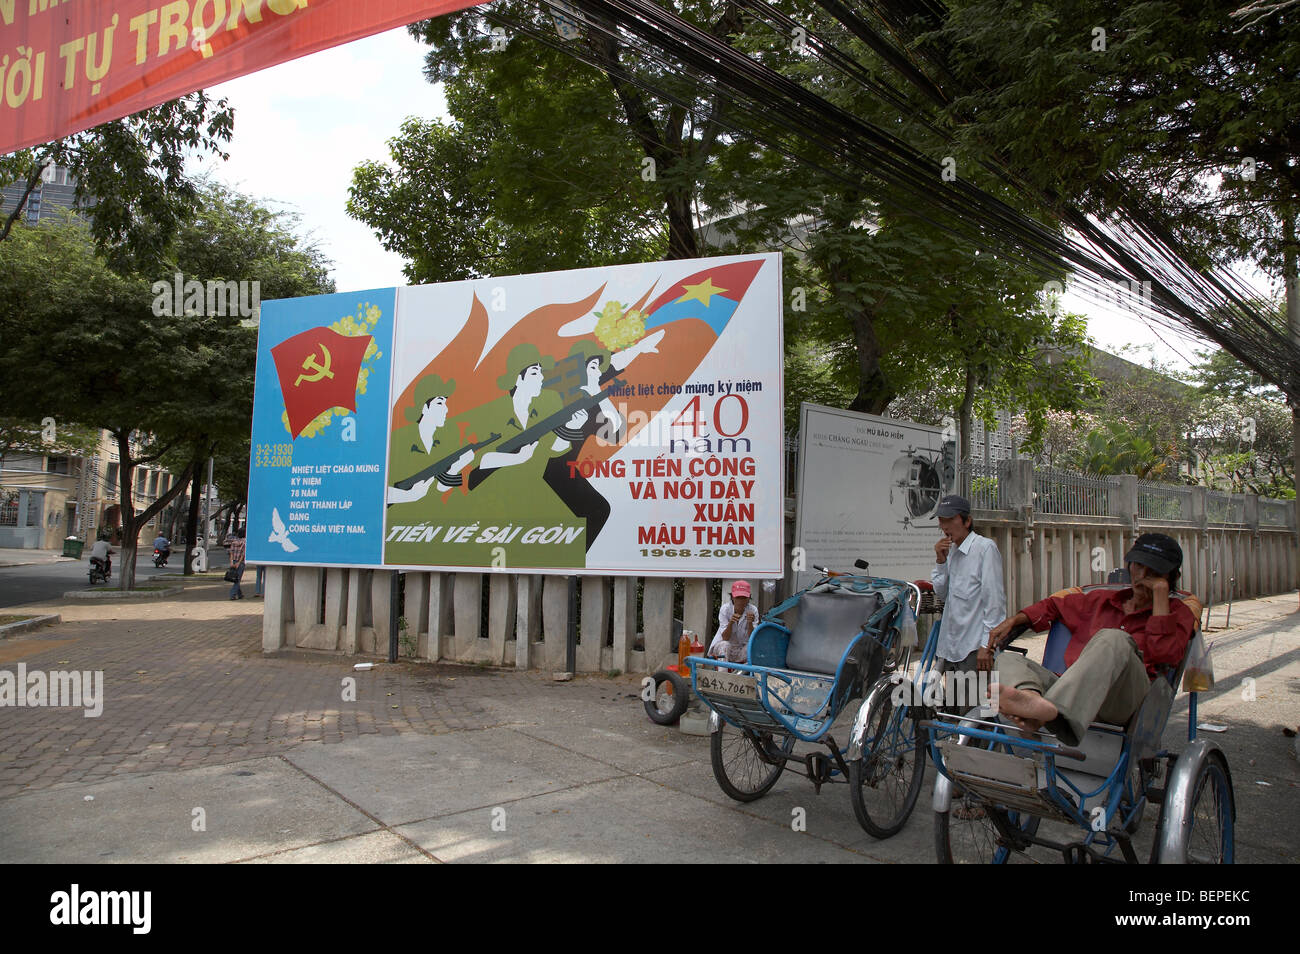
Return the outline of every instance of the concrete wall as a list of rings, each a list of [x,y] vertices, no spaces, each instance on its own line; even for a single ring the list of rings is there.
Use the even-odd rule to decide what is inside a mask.
[[[1191,519],[1183,521],[1139,521],[1137,479],[1122,477],[1108,516],[1037,515],[1032,508],[1032,471],[1028,461],[1011,462],[1000,497],[1008,509],[974,512],[976,528],[996,542],[1002,555],[1010,612],[1064,587],[1105,581],[1140,532],[1159,531],[1174,537],[1185,552],[1181,588],[1194,592],[1205,605],[1284,592],[1296,588],[1297,554],[1294,507],[1285,527],[1259,527],[1257,502],[1247,498],[1243,525],[1216,525],[1207,523],[1204,488],[1191,489]],[[407,624],[402,656],[547,670],[565,670],[569,620],[569,576],[424,572],[404,574],[403,618]],[[576,671],[653,672],[675,658],[678,618],[707,644],[714,632],[719,606],[708,579],[673,579],[589,576],[576,579],[581,591],[581,618],[574,621]],[[391,571],[268,567],[263,642],[267,653],[294,646],[350,654],[387,655]],[[786,581],[750,581],[763,612],[784,596]],[[787,506],[786,541],[791,539],[792,516]],[[724,593],[732,580],[722,580]]]

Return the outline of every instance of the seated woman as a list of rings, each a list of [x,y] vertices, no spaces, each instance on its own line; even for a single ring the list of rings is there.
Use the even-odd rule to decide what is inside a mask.
[[[746,663],[749,638],[758,622],[757,608],[751,603],[751,588],[748,582],[740,580],[733,583],[730,592],[732,601],[722,603],[719,614],[719,627],[708,649],[708,654],[711,658],[724,659],[731,662]]]
[[[1096,720],[1124,726],[1140,706],[1161,665],[1179,665],[1197,624],[1197,615],[1182,600],[1169,596],[1176,589],[1183,553],[1175,540],[1163,534],[1150,533],[1139,536],[1125,558],[1131,577],[1131,588],[1071,593],[1053,596],[1027,607],[990,630],[989,649],[1001,643],[1015,626],[1026,624],[1041,632],[1060,619],[1073,635],[1065,651],[1066,672],[1060,677],[1016,652],[999,654],[997,709],[1027,732],[1045,726],[1068,745],[1078,745],[1089,724]]]

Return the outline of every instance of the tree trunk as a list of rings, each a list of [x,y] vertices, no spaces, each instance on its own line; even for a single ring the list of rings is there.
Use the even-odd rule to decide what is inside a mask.
[[[131,455],[130,430],[120,430],[116,433],[119,455],[119,513],[121,530],[119,584],[122,590],[133,590],[135,583],[135,564],[139,523],[136,519],[132,493],[135,462]]]
[[[188,508],[188,496],[179,496],[171,512],[171,518],[168,530],[168,539],[175,542],[177,526],[180,520],[181,514],[183,510]]]
[[[170,489],[162,496],[138,514],[134,511],[132,499],[133,472],[138,462],[131,456],[130,431],[117,433],[119,456],[119,478],[121,529],[119,584],[122,590],[134,589],[139,530],[156,515],[164,510],[178,495],[191,474],[189,468],[183,471]]]
[[[972,486],[970,462],[971,458],[971,437],[973,404],[976,382],[976,374],[973,366],[968,365],[966,371],[963,396],[959,411],[959,451],[958,476],[961,495],[969,499]]]
[[[187,544],[184,563],[184,575],[193,575],[192,560],[192,550],[197,545],[200,502],[201,458],[195,458],[192,464],[191,492],[186,527]]]
[[[665,199],[669,229],[669,243],[666,260],[678,260],[696,258],[700,255],[691,206],[691,196],[678,190],[672,190]]]

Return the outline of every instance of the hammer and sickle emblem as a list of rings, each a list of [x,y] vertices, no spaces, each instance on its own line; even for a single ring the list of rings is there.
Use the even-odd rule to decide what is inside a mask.
[[[332,379],[334,375],[330,369],[332,361],[330,353],[327,347],[322,342],[319,346],[324,358],[324,366],[317,363],[315,351],[304,360],[302,367],[305,371],[313,371],[315,375],[302,374],[295,380],[294,387],[298,387],[302,381],[315,382],[325,377]]]

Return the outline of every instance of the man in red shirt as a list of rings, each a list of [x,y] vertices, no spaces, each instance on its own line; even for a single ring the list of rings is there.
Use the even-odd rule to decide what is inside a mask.
[[[1022,610],[990,631],[989,648],[997,646],[1016,625],[1029,624],[1035,631],[1046,631],[1054,621],[1061,620],[1073,634],[1065,652],[1066,672],[1059,677],[1016,652],[998,655],[999,688],[998,710],[1026,730],[1033,731],[1045,725],[1068,745],[1076,745],[1094,719],[1124,726],[1139,707],[1160,665],[1179,665],[1197,623],[1196,614],[1180,599],[1171,599],[1183,558],[1179,544],[1167,535],[1150,533],[1139,536],[1125,558],[1131,578],[1131,588],[1052,596]]]

